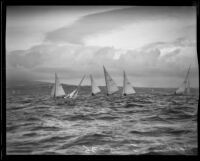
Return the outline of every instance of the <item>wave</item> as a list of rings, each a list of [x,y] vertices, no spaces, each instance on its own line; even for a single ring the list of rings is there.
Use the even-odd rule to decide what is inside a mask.
[[[144,88],[134,95],[123,97],[118,94],[108,97],[101,93],[93,97],[88,94],[89,90],[83,90],[73,105],[63,104],[57,104],[54,100],[49,97],[50,89],[42,88],[32,88],[29,90],[23,87],[25,91],[16,96],[8,94],[6,102],[6,128],[7,138],[6,142],[8,154],[32,154],[53,155],[68,154],[66,155],[77,154],[101,154],[108,155],[112,154],[154,155],[197,155],[197,118],[198,96],[194,95],[187,97],[168,95],[171,89],[155,89],[153,93],[149,90]],[[168,144],[181,144],[178,149],[169,148]],[[88,148],[90,153],[86,152],[84,146]],[[183,152],[182,144],[187,147]],[[94,153],[91,149],[97,149]],[[163,144],[158,144],[159,141]]]

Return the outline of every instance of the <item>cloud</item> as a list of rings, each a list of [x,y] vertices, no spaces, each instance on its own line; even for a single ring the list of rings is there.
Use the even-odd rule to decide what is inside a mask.
[[[94,9],[91,13],[77,9],[80,12],[78,17],[72,14],[72,10],[67,14],[65,13],[55,14],[51,12],[52,17],[46,13],[45,25],[41,25],[37,22],[44,22],[44,15],[38,19],[39,14],[33,14],[34,21],[29,22],[32,12],[25,11],[29,16],[23,17],[23,12],[18,15],[22,16],[19,22],[13,15],[13,20],[8,27],[8,36],[10,39],[8,47],[21,48],[17,42],[20,42],[24,46],[28,48],[24,50],[14,50],[6,55],[6,73],[7,79],[11,79],[22,80],[26,79],[35,80],[53,80],[54,72],[58,73],[62,80],[71,80],[67,83],[74,83],[74,80],[79,80],[83,74],[94,74],[94,77],[100,82],[104,81],[102,65],[104,65],[119,84],[122,80],[122,71],[125,70],[129,78],[136,85],[146,85],[169,86],[177,81],[177,83],[182,80],[190,63],[194,64],[191,70],[196,80],[198,73],[198,67],[195,34],[195,7],[141,7],[140,6],[127,8],[117,9],[97,13]],[[37,32],[42,37],[33,38]],[[19,24],[13,26],[14,22]],[[43,10],[38,9],[42,14]],[[45,41],[41,41],[45,36]],[[63,21],[63,16],[66,21]],[[70,16],[73,19],[69,20]],[[175,81],[170,83],[170,80]],[[54,18],[58,16],[57,20]]]
[[[139,50],[144,50],[146,51],[151,50],[157,48],[161,50],[167,49],[170,50],[174,50],[175,48],[188,47],[196,47],[196,40],[194,39],[189,39],[186,37],[180,37],[174,40],[175,41],[165,42],[163,41],[151,43],[142,47],[137,50],[141,51]]]
[[[6,23],[6,47],[9,51],[21,49],[28,49],[34,45],[38,45],[43,42],[44,38],[46,32],[50,32],[71,24],[78,19],[83,16],[100,12],[112,10],[120,8],[127,8],[127,6],[7,6]]]
[[[58,73],[62,80],[72,80],[69,84],[78,79],[84,74],[94,74],[95,78],[103,81],[103,71],[102,66],[104,65],[114,78],[119,82],[122,80],[122,71],[125,70],[131,80],[136,80],[136,85],[141,83],[148,84],[148,80],[153,84],[155,78],[159,78],[160,82],[159,86],[166,85],[165,78],[169,83],[169,78],[181,80],[185,77],[185,73],[190,63],[193,63],[191,71],[196,78],[198,75],[198,67],[197,56],[195,50],[195,46],[191,46],[191,43],[182,38],[171,42],[159,42],[148,45],[136,50],[119,50],[112,47],[99,47],[67,44],[63,45],[54,44],[43,44],[35,46],[27,50],[15,51],[8,54],[6,58],[7,70],[8,79],[24,79],[24,77],[27,79],[53,80],[54,72]],[[174,48],[174,50],[167,50],[167,48]],[[19,74],[21,70],[21,75]]]
[[[188,18],[192,18],[195,16],[194,7],[149,7],[151,6],[146,7],[142,7],[136,6],[138,7],[133,7],[120,9],[99,13],[92,14],[84,16],[72,24],[58,29],[47,33],[45,39],[45,41],[56,42],[68,42],[78,44],[84,44],[84,40],[89,37],[91,36],[98,35],[102,33],[107,33],[121,29],[125,26],[134,23],[136,23],[144,21],[153,21],[159,19],[169,19],[173,20],[175,19],[184,20]]]
[[[139,53],[143,53],[143,55],[138,54],[141,56],[141,60],[143,58],[148,62],[142,61],[140,62],[144,63],[146,67],[147,66],[153,67],[160,68],[162,72],[158,74],[160,74],[164,76],[174,76],[183,77],[184,70],[188,67],[191,63],[198,67],[197,57],[196,48],[196,41],[194,40],[189,40],[185,38],[181,37],[171,42],[158,42],[146,45],[136,50]],[[156,52],[157,50],[157,54],[156,56]],[[154,55],[151,54],[155,53],[154,54]]]

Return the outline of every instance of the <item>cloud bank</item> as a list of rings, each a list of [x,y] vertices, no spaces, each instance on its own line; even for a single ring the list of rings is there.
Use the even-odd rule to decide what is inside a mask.
[[[102,84],[104,79],[102,67],[104,64],[112,76],[116,78],[119,83],[121,81],[122,71],[126,70],[131,80],[138,79],[148,79],[152,77],[161,77],[164,79],[168,77],[177,78],[179,81],[183,79],[186,71],[190,63],[192,63],[192,68],[191,72],[195,78],[198,76],[198,68],[197,55],[195,49],[195,42],[190,42],[183,38],[181,38],[170,43],[168,42],[162,42],[154,43],[136,50],[126,50],[122,51],[111,47],[87,47],[80,45],[66,45],[46,44],[35,46],[29,50],[19,51],[14,51],[7,55],[7,78],[10,79],[20,75],[16,74],[21,72],[29,78],[33,78],[41,80],[53,80],[54,72],[58,72],[63,80],[70,80],[74,79],[77,80],[84,74],[88,74],[92,73]],[[157,86],[169,86],[163,81]],[[117,58],[115,56],[119,54]],[[74,83],[69,81],[68,83]]]
[[[77,17],[72,15],[73,20],[67,21],[66,25],[61,17],[59,20],[61,27],[56,25],[56,14],[50,14],[54,15],[55,25],[46,30],[46,26],[40,26],[40,23],[37,23],[36,15],[33,24],[37,24],[34,34],[40,31],[44,40],[39,39],[38,43],[33,43],[22,36],[17,36],[25,29],[26,36],[33,28],[27,27],[28,21],[24,24],[11,25],[14,37],[13,42],[23,42],[27,40],[27,44],[32,45],[23,50],[16,50],[6,53],[6,74],[7,80],[40,80],[53,82],[54,78],[54,72],[57,72],[62,82],[70,84],[77,84],[80,80],[83,74],[93,74],[98,84],[104,85],[103,64],[116,81],[118,85],[122,85],[122,71],[125,70],[129,79],[134,86],[167,87],[177,87],[184,79],[188,66],[192,63],[191,76],[191,85],[195,87],[199,87],[198,80],[198,66],[196,46],[196,42],[195,11],[194,7],[130,7],[89,14]],[[125,44],[128,48],[122,46],[119,44]],[[31,14],[26,19],[31,18]],[[29,35],[31,39],[33,33]],[[69,10],[69,14],[73,14]],[[89,44],[88,40],[92,40]],[[89,84],[88,80],[85,84]]]
[[[195,15],[193,7],[153,7],[147,6],[149,7],[135,7],[119,9],[105,12],[88,15],[84,16],[76,21],[72,24],[47,33],[44,41],[57,42],[66,42],[78,44],[84,44],[84,40],[89,37],[103,33],[108,33],[122,28],[127,25],[141,22],[146,21],[155,21],[160,19],[164,20],[169,19],[174,20],[179,19],[179,21],[190,19],[193,19]]]

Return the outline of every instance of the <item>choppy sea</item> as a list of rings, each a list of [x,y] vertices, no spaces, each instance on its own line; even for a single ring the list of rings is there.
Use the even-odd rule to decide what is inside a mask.
[[[135,88],[136,94],[125,97],[121,97],[119,92],[109,97],[104,94],[104,88],[101,88],[102,92],[93,97],[90,94],[90,87],[82,87],[78,97],[74,104],[61,104],[50,98],[50,94],[51,88],[47,85],[18,86],[6,89],[6,151],[8,155],[16,154],[69,155],[125,155],[129,154],[136,155],[146,154],[161,155],[197,155],[197,111],[199,98],[198,91],[193,88],[190,96],[177,96],[173,95],[174,89],[150,88]],[[67,94],[75,88],[67,86],[63,86]]]

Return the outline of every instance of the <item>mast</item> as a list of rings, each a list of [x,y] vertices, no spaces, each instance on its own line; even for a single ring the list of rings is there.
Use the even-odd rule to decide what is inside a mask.
[[[51,97],[55,98],[56,96],[56,72],[55,75],[55,79],[51,92]]]
[[[56,97],[56,93],[57,87],[56,89],[57,83],[57,75],[55,71],[55,85],[54,94],[54,98]]]
[[[123,89],[122,94],[125,95],[125,71],[123,71]]]
[[[101,91],[100,90],[99,88],[96,84],[92,76],[93,75],[90,75],[91,83],[91,92],[93,96],[95,94]]]
[[[187,85],[186,89],[186,93],[189,94],[190,94],[190,85],[189,76],[190,72],[191,64],[190,64],[187,74],[186,80],[187,79],[186,87]]]
[[[184,83],[188,83],[187,82],[189,76],[191,65],[190,63],[190,65],[187,72],[184,82]]]
[[[84,75],[81,80],[74,95],[77,96],[81,85],[85,77],[85,75]]]
[[[189,94],[190,92],[190,87],[189,76],[191,65],[191,63],[188,69],[187,73],[183,82],[181,86],[177,89],[175,93],[178,94]]]
[[[186,93],[189,94],[190,94],[190,82],[188,77],[187,82],[186,87],[187,85],[186,89]]]
[[[107,91],[107,95],[109,95],[108,92],[108,84],[106,78],[106,70],[104,66],[103,65],[104,73],[105,80]]]
[[[86,75],[84,75],[81,80],[78,87],[80,87],[82,83],[83,79],[84,81],[85,76]]]
[[[81,80],[78,86],[78,87],[65,97],[66,98],[67,97],[72,98],[76,98],[76,96],[77,96],[81,85],[83,80],[84,80],[85,76],[86,75],[84,75]]]
[[[91,74],[90,73],[91,86],[91,94],[94,95],[93,86],[94,86],[93,83],[93,78]]]

